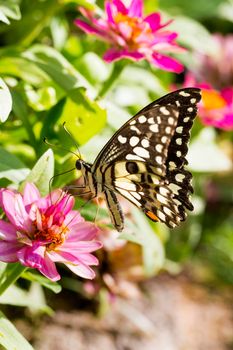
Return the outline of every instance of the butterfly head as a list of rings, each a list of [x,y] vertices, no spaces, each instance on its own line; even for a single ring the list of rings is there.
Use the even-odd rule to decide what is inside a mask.
[[[91,169],[91,165],[83,160],[79,158],[76,162],[75,165],[76,169],[81,171],[84,176],[85,176],[85,174],[89,171],[90,173]]]

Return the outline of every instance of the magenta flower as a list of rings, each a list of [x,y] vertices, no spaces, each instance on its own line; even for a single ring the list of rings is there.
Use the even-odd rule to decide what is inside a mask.
[[[8,221],[0,220],[0,261],[7,262],[19,262],[23,265],[31,268],[35,268],[52,281],[58,281],[60,277],[55,265],[56,262],[64,263],[72,272],[84,278],[93,279],[96,275],[89,265],[98,265],[98,259],[90,253],[102,247],[102,243],[94,240],[98,230],[93,223],[87,222],[83,219],[78,211],[72,209],[74,205],[74,198],[61,190],[56,190],[42,199],[35,185],[28,183],[25,187],[23,195],[18,192],[8,189],[0,189],[0,205],[6,214]]]
[[[175,40],[178,35],[177,33],[162,29],[170,24],[171,21],[161,24],[161,15],[157,12],[144,17],[143,14],[143,0],[132,0],[128,7],[120,0],[109,0],[105,2],[105,17],[97,17],[96,12],[80,8],[81,12],[88,22],[78,19],[75,20],[75,24],[86,33],[94,35],[107,42],[112,46],[104,55],[104,61],[110,62],[126,58],[136,61],[145,59],[159,68],[169,71],[179,73],[183,71],[183,65],[173,58],[166,55],[167,52],[182,52],[185,50],[176,44]]]
[[[193,74],[188,73],[185,78],[183,86],[186,87],[193,86],[198,87],[202,89],[202,99],[199,105],[199,115],[204,125],[213,126],[225,130],[233,130],[233,87],[228,87],[221,89],[216,89],[207,82],[197,82]]]

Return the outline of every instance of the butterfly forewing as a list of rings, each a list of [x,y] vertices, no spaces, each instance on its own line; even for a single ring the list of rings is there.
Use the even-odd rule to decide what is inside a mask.
[[[106,189],[119,193],[145,212],[148,217],[154,221],[160,221],[165,223],[170,227],[174,227],[184,220],[186,215],[185,208],[192,210],[192,205],[189,199],[189,195],[192,191],[191,180],[191,174],[183,167],[187,164],[186,155],[188,150],[187,146],[190,136],[190,130],[197,112],[197,105],[201,97],[199,88],[188,88],[173,92],[161,98],[144,108],[119,129],[102,150],[93,165],[92,170],[97,182],[101,182]],[[111,216],[118,215],[118,227],[123,226],[123,222],[117,212],[118,203],[114,202],[114,208],[110,208]]]

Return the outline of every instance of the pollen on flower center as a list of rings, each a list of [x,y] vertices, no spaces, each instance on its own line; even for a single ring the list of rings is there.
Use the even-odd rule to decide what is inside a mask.
[[[45,243],[47,250],[53,250],[62,245],[65,241],[66,237],[66,232],[70,229],[66,226],[62,225],[60,226],[54,225],[49,228],[43,230],[39,230],[37,229],[35,233],[34,231],[33,239],[41,241]]]

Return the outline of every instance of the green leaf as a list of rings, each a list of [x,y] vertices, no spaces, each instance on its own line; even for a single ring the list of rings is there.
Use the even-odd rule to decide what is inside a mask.
[[[10,153],[6,150],[2,148],[0,148],[0,178],[5,178],[16,184],[17,184],[24,180],[29,173],[29,169],[26,167],[24,163],[19,160],[16,156]]]
[[[49,306],[47,306],[44,296],[42,288],[38,283],[32,283],[29,290],[27,291],[20,288],[15,285],[11,285],[7,290],[5,293],[0,296],[0,303],[6,305],[11,305],[21,307],[27,307],[30,311],[34,313],[43,312],[51,315],[53,311],[52,310]]]
[[[5,316],[1,311],[0,313],[0,335],[1,333],[0,339],[0,343],[5,349],[10,350],[33,350],[33,348],[27,341],[18,331],[14,326]]]
[[[218,11],[218,6],[224,1],[222,0],[213,0],[209,1],[197,0],[193,1],[175,0],[177,1],[171,0],[160,0],[159,3],[159,7],[173,15],[182,14],[184,14],[190,17],[196,18],[200,19],[213,17],[217,15]]]
[[[26,183],[27,182],[31,182],[35,184],[39,190],[41,195],[44,196],[48,194],[49,192],[49,182],[52,177],[54,174],[54,157],[52,149],[48,149],[39,159],[31,171],[28,175],[23,183],[20,188],[21,192],[22,191]]]
[[[76,87],[80,86],[88,88],[92,88],[87,81],[69,62],[63,55],[53,48],[48,46],[40,45],[35,45],[29,49],[31,50],[24,52],[23,57],[27,58],[29,61],[34,63],[41,69],[46,73],[61,87],[66,91],[72,90]]]
[[[78,6],[84,7],[89,10],[93,10],[97,7],[94,2],[96,1],[88,0],[61,0],[62,3],[67,4],[73,4],[77,7]]]
[[[95,84],[103,82],[107,80],[110,74],[111,68],[111,66],[103,61],[96,53],[92,52],[88,52],[81,56],[81,58],[77,61],[75,61],[75,65],[90,82]]]
[[[0,78],[0,107],[1,105],[0,114],[0,120],[1,122],[5,122],[7,119],[11,111],[12,107],[12,98],[9,90],[7,86],[4,81]]]
[[[49,77],[35,64],[22,57],[20,57],[18,53],[14,52],[8,52],[7,50],[3,53],[5,57],[1,57],[0,72],[1,75],[8,75],[20,78],[25,82],[33,85],[41,87],[41,85],[49,81]]]
[[[32,282],[37,282],[44,287],[51,290],[52,291],[57,294],[58,292],[59,294],[62,288],[58,283],[50,281],[50,280],[36,273],[28,271],[26,271],[20,276],[23,278]]]
[[[12,0],[8,0],[6,4],[6,1],[4,0],[0,0],[0,21],[1,21],[7,24],[10,24],[10,21],[7,19],[10,18],[15,20],[19,20],[21,17],[20,9],[18,4],[15,2],[19,2],[18,1]]]
[[[36,111],[42,111],[50,109],[53,106],[57,103],[58,99],[57,92],[54,86],[45,86],[40,88],[36,90],[31,86],[27,86],[25,90],[25,94],[27,98],[28,102],[28,105]]]
[[[67,128],[73,131],[73,135],[74,137],[80,145],[86,143],[90,138],[98,133],[105,126],[106,122],[106,111],[99,106],[96,102],[90,100],[85,93],[84,89],[78,88],[69,92],[69,96],[66,101],[60,118],[61,123],[66,122]]]

